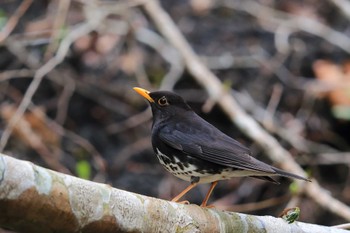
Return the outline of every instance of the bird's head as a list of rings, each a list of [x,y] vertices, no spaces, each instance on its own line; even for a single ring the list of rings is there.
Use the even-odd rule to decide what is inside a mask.
[[[152,111],[154,120],[159,120],[167,118],[178,115],[184,112],[191,111],[193,110],[190,107],[184,100],[182,97],[172,92],[166,91],[162,91],[150,92],[144,89],[137,87],[132,88],[139,94],[149,101]]]

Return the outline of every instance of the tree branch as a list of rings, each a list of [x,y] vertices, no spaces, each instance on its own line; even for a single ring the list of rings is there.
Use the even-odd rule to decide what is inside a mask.
[[[0,154],[0,226],[21,232],[158,232],[246,232],[254,229],[254,232],[305,232],[327,232],[340,233],[345,231],[340,229],[298,222],[288,224],[284,219],[267,216],[256,216],[204,208],[194,205],[184,205],[141,195],[113,188],[109,185],[96,183],[42,168],[31,163]]]

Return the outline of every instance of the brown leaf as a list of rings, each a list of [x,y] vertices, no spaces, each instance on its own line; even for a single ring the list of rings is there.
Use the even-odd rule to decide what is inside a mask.
[[[45,145],[50,147],[55,148],[59,147],[60,141],[60,137],[52,130],[47,122],[45,114],[41,108],[37,107],[32,112],[26,112],[22,118],[17,123],[14,128],[14,134],[21,139],[24,143],[33,148],[37,149]],[[12,105],[8,104],[2,104],[0,107],[0,113],[3,119],[7,122],[11,120],[16,111],[16,107]]]
[[[314,62],[313,67],[317,79],[326,84],[331,89],[327,92],[327,96],[333,106],[350,106],[350,65],[348,61],[344,66],[337,65],[329,61],[321,60],[317,60],[319,61]]]

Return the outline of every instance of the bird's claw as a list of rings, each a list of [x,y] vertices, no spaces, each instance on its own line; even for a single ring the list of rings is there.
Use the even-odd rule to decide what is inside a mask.
[[[179,204],[189,205],[190,203],[190,202],[186,200],[182,201],[177,201],[171,200],[171,201],[176,203]]]
[[[216,208],[215,207],[214,205],[205,205],[201,204],[200,207],[212,209],[212,208]]]
[[[191,203],[189,201],[185,200],[184,201],[180,201],[175,203],[188,205]]]

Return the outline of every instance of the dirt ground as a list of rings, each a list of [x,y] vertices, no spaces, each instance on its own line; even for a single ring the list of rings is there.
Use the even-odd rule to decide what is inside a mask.
[[[63,0],[59,1],[6,0],[0,2],[0,96],[1,136],[0,147],[3,153],[56,170],[100,182],[108,183],[117,188],[164,199],[171,199],[188,185],[165,171],[154,156],[150,142],[151,113],[146,103],[131,87],[138,86],[151,90],[165,89],[175,91],[185,98],[197,113],[227,134],[251,148],[255,157],[279,167],[277,162],[271,160],[261,146],[239,129],[188,69],[188,61],[162,32],[150,13],[139,2],[109,1],[91,2]],[[223,89],[234,97],[243,109],[284,147],[302,168],[336,199],[350,205],[350,59],[350,7],[348,1],[284,0],[249,1],[167,0],[161,3],[193,50],[222,83]],[[307,195],[291,179],[279,179],[280,185],[249,178],[237,178],[220,182],[209,201],[221,209],[261,215],[277,216],[290,203],[301,208],[301,221],[331,226],[347,222],[342,216],[329,210]],[[192,203],[200,204],[209,186],[201,185],[185,197]]]

